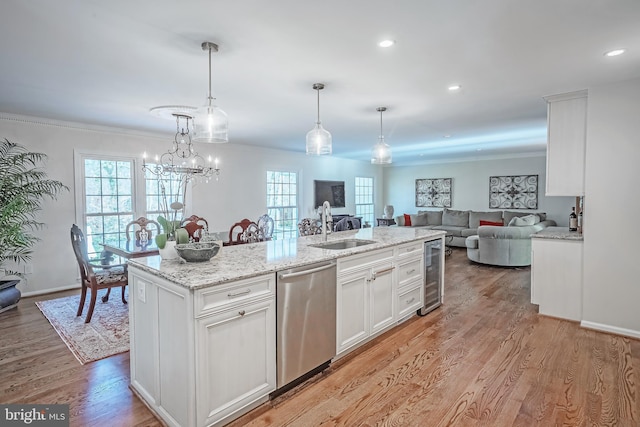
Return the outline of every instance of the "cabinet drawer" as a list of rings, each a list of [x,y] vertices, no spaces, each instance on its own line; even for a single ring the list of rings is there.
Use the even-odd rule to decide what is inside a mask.
[[[275,274],[270,274],[236,281],[226,284],[196,291],[194,300],[195,306],[195,316],[197,317],[209,312],[224,309],[229,305],[245,302],[271,295],[275,295]]]
[[[337,263],[338,269],[338,275],[354,271],[365,268],[369,268],[371,264],[386,260],[392,260],[394,253],[394,248],[388,248],[362,254],[349,256],[344,258],[339,258]]]
[[[421,308],[423,304],[423,294],[424,288],[421,282],[417,281],[413,286],[399,292],[398,297],[398,320],[399,320]]]
[[[398,273],[398,283],[399,287],[403,287],[407,283],[411,281],[421,279],[422,275],[422,257],[418,257],[400,261],[397,268]]]
[[[398,257],[413,256],[417,256],[422,254],[423,250],[424,242],[420,241],[416,241],[418,242],[413,242],[400,245],[396,247],[396,251]]]

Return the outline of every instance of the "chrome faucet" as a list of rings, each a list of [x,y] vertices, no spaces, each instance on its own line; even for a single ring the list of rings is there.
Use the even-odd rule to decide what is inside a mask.
[[[321,223],[322,221],[321,227],[323,239],[326,243],[328,234],[332,232],[328,226],[327,228],[327,222],[331,222],[333,221],[331,213],[331,207],[329,201],[324,201],[321,210]]]

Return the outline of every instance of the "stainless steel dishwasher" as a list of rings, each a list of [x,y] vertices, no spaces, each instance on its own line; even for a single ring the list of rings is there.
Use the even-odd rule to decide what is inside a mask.
[[[336,353],[336,261],[329,261],[278,272],[276,293],[277,305],[276,311],[277,319],[277,388],[281,389],[285,386],[290,385],[285,390],[327,367]]]

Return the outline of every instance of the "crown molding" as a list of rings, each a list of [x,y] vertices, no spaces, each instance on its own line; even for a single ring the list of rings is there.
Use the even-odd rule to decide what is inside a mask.
[[[16,122],[25,124],[83,131],[87,132],[106,133],[117,135],[134,136],[158,139],[166,139],[166,133],[162,134],[159,132],[156,133],[108,126],[66,121],[32,116],[15,114],[11,113],[0,112],[0,121]]]
[[[430,160],[425,159],[421,161],[420,159],[409,162],[400,162],[396,165],[392,164],[385,167],[399,167],[414,166],[438,164],[461,163],[479,161],[504,160],[518,158],[525,158],[546,157],[546,152],[540,152],[532,152],[508,154],[492,155],[484,155],[486,156],[477,155],[454,158],[445,158]]]

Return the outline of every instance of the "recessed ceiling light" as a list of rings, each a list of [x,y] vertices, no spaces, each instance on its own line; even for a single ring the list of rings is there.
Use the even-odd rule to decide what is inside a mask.
[[[453,84],[455,85],[450,85],[448,88],[448,90],[453,92],[461,89],[461,86],[457,84]]]
[[[623,54],[627,50],[623,49],[614,49],[616,50],[612,50],[605,53],[604,55],[610,57],[617,56]]]
[[[390,47],[394,45],[395,43],[395,41],[393,40],[387,40],[389,39],[381,41],[377,44],[381,47]]]
[[[446,134],[442,136],[445,138],[449,138],[452,136],[450,134]]]

